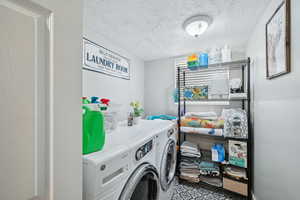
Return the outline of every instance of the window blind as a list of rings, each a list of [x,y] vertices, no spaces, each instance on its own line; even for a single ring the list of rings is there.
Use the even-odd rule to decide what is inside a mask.
[[[203,68],[196,70],[191,70],[187,68],[187,62],[185,57],[181,58],[179,58],[175,60],[175,88],[177,88],[178,74],[178,67],[180,70],[180,75],[179,73],[180,81],[181,98],[183,98],[184,84],[183,77],[184,71],[185,73],[185,87],[200,86],[206,86],[210,87],[212,81],[219,79],[227,79],[229,84],[229,77],[230,75],[228,67],[224,66],[216,66],[212,68]]]

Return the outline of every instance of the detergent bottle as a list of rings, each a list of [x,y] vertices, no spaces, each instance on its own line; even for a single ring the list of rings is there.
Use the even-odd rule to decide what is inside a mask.
[[[201,68],[206,67],[208,67],[208,54],[206,53],[201,53],[199,56],[200,66]]]
[[[83,111],[82,116],[83,114],[83,120],[82,124],[83,128],[83,155],[87,154],[102,150],[103,147],[105,142],[104,118],[103,114],[99,109],[97,105],[98,104],[87,104],[90,102],[83,99],[84,103],[82,107]]]
[[[199,66],[199,60],[197,54],[193,54],[189,56],[188,55],[187,61],[187,65],[188,69],[193,70],[197,70]]]

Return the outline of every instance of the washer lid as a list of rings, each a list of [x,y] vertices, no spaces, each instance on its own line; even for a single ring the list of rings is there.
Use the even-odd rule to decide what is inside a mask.
[[[173,180],[175,176],[176,168],[177,155],[176,148],[176,144],[175,140],[171,139],[169,139],[165,147],[162,160],[161,162],[160,173],[160,181],[162,189],[165,191],[168,189]]]
[[[119,200],[158,200],[159,186],[159,180],[157,171],[154,166],[151,165],[147,163],[144,163],[138,167],[130,177],[123,190],[119,198]]]

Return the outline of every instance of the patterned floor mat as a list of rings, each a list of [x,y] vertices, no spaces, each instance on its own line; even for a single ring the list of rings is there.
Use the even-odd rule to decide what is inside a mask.
[[[176,178],[175,183],[175,187],[173,196],[172,200],[244,200],[247,198],[237,195],[233,194],[229,192],[226,192],[220,189],[202,184],[196,184],[185,182],[185,181],[180,184],[178,182]]]

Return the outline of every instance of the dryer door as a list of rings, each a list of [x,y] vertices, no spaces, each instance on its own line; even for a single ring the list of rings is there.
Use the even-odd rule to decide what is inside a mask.
[[[158,200],[159,186],[159,181],[158,174],[155,168],[151,165],[147,163],[139,166],[134,172],[131,176],[123,189],[123,190],[119,198],[119,200]]]
[[[165,147],[162,159],[160,170],[160,181],[162,189],[165,191],[168,189],[173,180],[175,176],[176,166],[177,155],[176,154],[176,144],[175,140],[171,139],[170,138]]]

